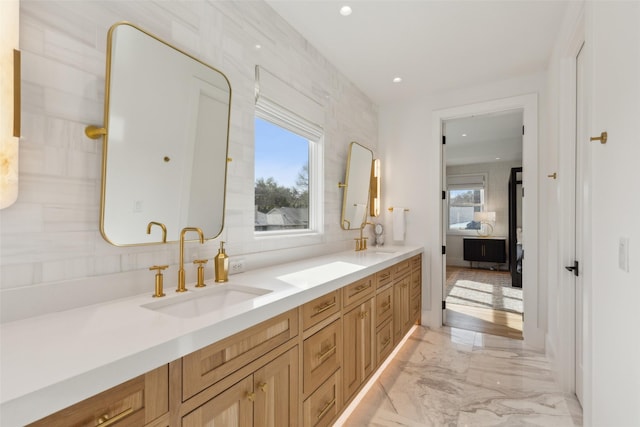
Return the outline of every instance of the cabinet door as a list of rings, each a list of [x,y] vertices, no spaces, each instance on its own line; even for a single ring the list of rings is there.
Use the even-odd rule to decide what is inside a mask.
[[[409,307],[410,301],[410,287],[411,277],[407,276],[394,284],[394,291],[393,302],[394,306],[393,317],[394,344],[397,344],[402,338],[411,325],[410,318],[410,311]]]
[[[255,394],[254,411],[254,426],[275,427],[296,426],[298,417],[298,347],[295,347],[278,357],[254,373],[253,378]]]
[[[375,366],[375,355],[374,338],[375,328],[373,314],[373,309],[374,299],[370,299],[345,314],[343,320],[343,387],[344,391],[343,395],[345,404],[359,388],[362,383],[369,375],[373,370]]]
[[[253,376],[249,376],[207,402],[182,418],[182,427],[200,427],[204,426],[213,427],[248,427],[253,426],[253,400],[256,398],[253,390]]]

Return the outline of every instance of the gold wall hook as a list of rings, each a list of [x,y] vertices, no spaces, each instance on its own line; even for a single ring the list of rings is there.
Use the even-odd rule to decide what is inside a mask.
[[[600,141],[602,145],[603,144],[606,144],[608,137],[608,135],[606,131],[601,133],[599,137],[592,137],[591,136],[590,141]]]
[[[338,184],[338,188],[345,188],[348,186],[344,183],[339,182]]]
[[[557,179],[557,173],[555,172],[546,176],[549,178],[556,179]]]
[[[103,136],[107,134],[107,132],[106,128],[93,125],[90,125],[85,128],[85,135],[91,139],[98,139]]]

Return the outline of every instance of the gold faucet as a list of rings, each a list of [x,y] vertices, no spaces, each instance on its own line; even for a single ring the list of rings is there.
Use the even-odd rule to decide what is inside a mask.
[[[355,251],[360,251],[367,250],[367,237],[363,237],[363,232],[367,224],[368,225],[375,225],[371,222],[364,222],[360,229],[360,237],[355,239],[356,243]]]
[[[159,226],[162,230],[162,242],[166,244],[166,239],[167,231],[166,226],[162,223],[153,221],[149,223],[147,227],[147,234],[151,234],[151,229],[153,225],[155,225]]]
[[[186,292],[185,281],[184,258],[184,237],[187,231],[196,231],[199,235],[200,244],[204,244],[204,237],[203,233],[201,229],[196,227],[186,227],[181,230],[180,237],[180,247],[179,262],[180,266],[178,274],[178,286],[176,292]]]

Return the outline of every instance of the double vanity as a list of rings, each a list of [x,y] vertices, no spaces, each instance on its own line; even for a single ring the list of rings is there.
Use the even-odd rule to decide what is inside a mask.
[[[152,298],[153,281],[151,276],[148,294],[3,324],[1,425],[16,426],[42,420],[34,425],[104,425],[199,426],[212,420],[235,425],[330,425],[413,325],[421,318],[422,248],[389,247],[358,252],[348,251],[232,275],[229,282],[219,285],[209,279],[201,290],[188,283],[188,292],[176,293],[168,288],[166,298]]]

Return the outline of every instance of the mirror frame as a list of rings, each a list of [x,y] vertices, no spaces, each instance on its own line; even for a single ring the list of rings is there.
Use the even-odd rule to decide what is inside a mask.
[[[136,25],[126,21],[120,21],[112,25],[109,29],[107,37],[104,113],[104,127],[88,126],[84,131],[89,138],[96,139],[103,137],[102,160],[102,172],[100,210],[100,231],[103,238],[110,244],[123,247],[134,246],[154,245],[178,241],[180,230],[173,231],[170,240],[166,240],[166,229],[163,224],[152,221],[148,223],[147,235],[152,224],[161,226],[163,231],[163,238],[159,241],[124,243],[114,243],[108,235],[105,229],[108,157],[109,149],[108,132],[111,113],[110,108],[110,98],[112,75],[112,59],[114,32],[119,26],[129,26],[154,40],[220,75],[228,85],[228,93],[225,143],[224,152],[224,170],[221,206],[220,228],[213,235],[205,236],[206,240],[214,239],[220,235],[224,229],[226,205],[226,196],[228,163],[232,160],[228,157],[229,151],[229,136],[230,130],[232,90],[230,82],[226,75],[219,70]],[[202,226],[197,224],[180,224],[179,228],[190,226]]]
[[[371,187],[370,183],[371,177],[371,169],[373,166],[373,152],[372,150],[357,142],[350,142],[344,184],[339,185],[344,188],[340,225],[343,230],[361,230],[366,224]],[[366,182],[367,192],[363,199],[365,203],[363,214],[363,222],[356,227],[352,226],[351,222],[346,219],[346,207],[349,203],[353,203],[353,200],[349,200],[350,183],[353,179],[352,162],[354,161],[353,154],[354,147],[358,147],[358,149],[363,149],[369,152],[371,156],[369,160],[369,168],[363,176],[358,177],[359,180]]]

